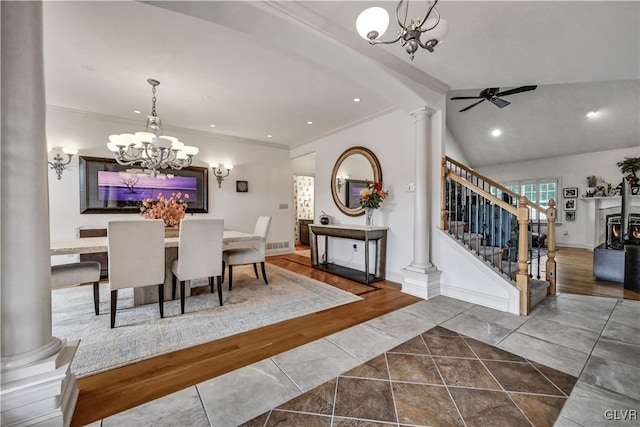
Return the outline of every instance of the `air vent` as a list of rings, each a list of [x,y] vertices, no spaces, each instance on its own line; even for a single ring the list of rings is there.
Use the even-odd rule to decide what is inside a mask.
[[[266,248],[267,250],[274,249],[282,249],[289,248],[289,241],[283,241],[281,242],[270,242],[266,243]]]

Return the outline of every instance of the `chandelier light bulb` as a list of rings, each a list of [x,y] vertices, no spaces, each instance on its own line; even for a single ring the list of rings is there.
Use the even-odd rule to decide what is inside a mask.
[[[380,7],[372,7],[361,12],[356,21],[356,29],[361,37],[367,40],[376,39],[384,34],[389,25],[389,16],[386,10]]]
[[[429,30],[424,33],[425,40],[436,40],[440,43],[442,43],[448,32],[449,28],[448,22],[444,18],[440,18],[439,23],[437,18],[431,18],[426,21],[424,28],[429,28],[436,25],[433,29]]]

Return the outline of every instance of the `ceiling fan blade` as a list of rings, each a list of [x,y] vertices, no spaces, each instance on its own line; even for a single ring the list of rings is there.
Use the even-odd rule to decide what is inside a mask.
[[[468,96],[464,96],[466,97],[453,97],[449,99],[454,100],[461,100],[476,99],[480,99],[484,97],[479,96],[472,96],[474,97]]]
[[[508,90],[501,92],[496,93],[495,96],[503,96],[515,94],[523,92],[535,90],[537,87],[537,85],[534,85],[530,86],[524,86]]]
[[[458,112],[463,112],[468,110],[473,107],[485,101],[485,99],[481,99],[481,100],[464,108]]]
[[[495,105],[499,107],[499,108],[503,108],[511,104],[509,102],[499,98],[493,98],[489,100]]]

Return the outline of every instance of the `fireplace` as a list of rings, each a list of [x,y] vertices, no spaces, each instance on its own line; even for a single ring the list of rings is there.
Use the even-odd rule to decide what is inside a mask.
[[[624,225],[622,219],[622,213],[606,215],[606,248],[615,249],[623,249],[624,243],[631,244],[640,244],[640,214],[634,213],[629,213],[628,218],[628,236],[624,235],[622,230]]]

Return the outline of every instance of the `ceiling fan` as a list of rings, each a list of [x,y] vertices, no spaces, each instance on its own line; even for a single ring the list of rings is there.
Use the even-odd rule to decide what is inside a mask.
[[[486,88],[480,92],[479,96],[473,97],[454,97],[450,100],[458,100],[479,99],[481,100],[466,107],[459,111],[460,112],[466,111],[485,101],[485,100],[489,101],[500,108],[504,108],[511,103],[498,97],[503,96],[511,95],[523,92],[535,90],[538,85],[533,85],[531,86],[524,86],[500,92],[500,88]]]

